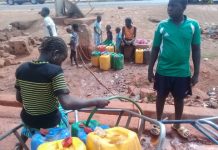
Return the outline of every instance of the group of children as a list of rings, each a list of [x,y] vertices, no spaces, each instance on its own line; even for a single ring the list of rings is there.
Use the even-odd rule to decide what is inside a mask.
[[[114,44],[113,39],[113,35],[111,29],[111,25],[106,25],[106,36],[107,34],[106,40],[103,41],[102,39],[102,35],[101,20],[102,20],[101,16],[97,16],[97,18],[94,24],[94,42],[96,47],[101,44],[107,45],[115,45],[115,48],[117,52],[120,52],[121,40],[122,42],[121,28],[118,27],[115,29],[116,33],[116,40],[115,44]]]
[[[134,52],[135,48],[134,44],[136,36],[136,27],[134,27],[132,22],[131,18],[126,18],[125,21],[125,26],[123,26],[122,31],[120,27],[115,28],[116,34],[115,44],[114,44],[113,39],[113,35],[111,29],[111,25],[106,25],[106,36],[107,34],[106,40],[103,41],[102,39],[102,35],[101,20],[102,20],[101,16],[97,16],[97,18],[94,24],[94,42],[96,47],[102,44],[105,45],[109,46],[113,46],[115,45],[115,48],[116,52],[125,54],[124,53],[125,46],[126,47],[132,47],[131,57],[131,61],[134,56]]]
[[[107,35],[106,40],[102,41],[102,35],[101,20],[101,16],[97,16],[97,18],[94,24],[94,43],[96,47],[99,45],[103,44],[104,45],[108,45],[115,46],[116,52],[120,53],[121,51],[121,45],[122,39],[121,28],[119,27],[117,27],[115,31],[116,31],[116,41],[114,45],[113,39],[113,35],[111,29],[111,25],[106,25],[106,33]],[[70,43],[69,43],[71,51],[70,58],[72,66],[73,64],[73,59],[78,68],[78,66],[77,57],[76,59],[78,49],[79,41],[79,37],[78,32],[80,32],[79,30],[79,26],[78,24],[74,24],[69,28],[67,28],[67,31],[70,35]]]
[[[96,47],[102,44],[104,45],[111,46],[115,46],[115,48],[116,52],[125,54],[123,52],[124,46],[133,46],[134,44],[135,39],[136,35],[136,27],[132,26],[132,22],[131,18],[126,18],[125,21],[125,25],[122,29],[122,31],[120,27],[115,28],[116,34],[116,38],[114,43],[113,39],[113,35],[111,29],[111,25],[106,25],[106,40],[102,41],[102,33],[103,35],[101,24],[102,17],[98,15],[94,24],[94,43]],[[74,23],[71,27],[66,30],[70,35],[69,45],[70,47],[70,54],[71,66],[75,63],[77,67],[79,67],[77,59],[77,53],[79,46],[79,25]],[[44,28],[45,36],[47,37],[58,36],[56,27],[54,22],[50,16],[49,17],[50,12],[49,8],[45,7],[40,11],[41,16],[44,18]],[[134,52],[130,55],[134,56]]]

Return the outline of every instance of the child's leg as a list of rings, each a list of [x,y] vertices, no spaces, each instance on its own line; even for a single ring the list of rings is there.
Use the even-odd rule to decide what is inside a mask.
[[[71,47],[71,51],[70,56],[71,65],[73,65],[73,49]]]
[[[76,53],[75,53],[73,57],[76,65],[78,68],[78,65]]]

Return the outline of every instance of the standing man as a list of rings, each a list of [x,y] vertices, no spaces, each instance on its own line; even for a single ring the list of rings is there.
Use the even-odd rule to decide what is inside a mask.
[[[135,54],[135,47],[134,43],[136,38],[136,34],[137,28],[134,26],[133,25],[132,19],[128,17],[125,20],[125,26],[123,26],[122,31],[122,53],[124,54],[124,58],[129,60],[132,64],[134,62]]]
[[[200,27],[197,21],[189,18],[183,14],[186,8],[187,4],[187,0],[169,0],[167,11],[170,18],[160,22],[155,32],[152,50],[150,62],[148,70],[148,79],[150,82],[154,81],[154,88],[157,92],[156,108],[157,116],[157,120],[161,120],[164,106],[166,98],[170,92],[174,96],[175,114],[175,120],[181,120],[183,112],[184,104],[184,98],[188,95],[192,95],[191,86],[195,85],[198,81],[200,65],[200,59],[201,55],[200,48],[201,40],[200,33],[201,35]],[[182,137],[186,138],[190,135],[189,130],[179,124],[175,124],[171,127],[176,130]],[[193,73],[191,76],[190,63],[189,59],[191,51],[192,53],[192,57],[194,68]],[[158,135],[160,131],[158,127],[154,126],[151,131],[151,133]],[[155,77],[153,70],[154,65],[157,59],[158,60]]]
[[[101,16],[97,16],[96,20],[94,24],[94,42],[96,47],[102,43],[102,36],[101,21],[102,20]]]
[[[49,17],[50,12],[49,8],[45,7],[43,7],[40,13],[41,15],[44,19],[44,33],[46,37],[48,37],[57,36],[57,32],[55,23],[54,22],[50,16]]]

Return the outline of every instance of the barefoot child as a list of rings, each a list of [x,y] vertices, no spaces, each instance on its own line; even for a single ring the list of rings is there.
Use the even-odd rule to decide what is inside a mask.
[[[121,53],[121,51],[120,51],[122,39],[121,30],[118,26],[115,31],[116,31],[116,46],[115,44],[116,51],[117,53]]]
[[[77,57],[77,53],[79,42],[79,35],[78,37],[79,28],[78,24],[73,24],[72,27],[71,37],[70,40],[70,47],[71,51],[70,55],[71,65],[73,65],[73,58],[77,67],[78,67]]]
[[[67,58],[67,46],[61,38],[57,37],[47,37],[43,39],[43,40],[41,45],[39,49],[40,55],[38,59],[34,61],[25,63],[19,66],[16,71],[16,82],[15,86],[16,90],[16,98],[23,106],[20,116],[24,124],[21,134],[23,141],[26,142],[28,138],[31,138],[35,132],[41,129],[46,129],[56,127],[68,128],[68,120],[67,116],[62,109],[69,110],[76,110],[87,107],[95,106],[101,108],[105,107],[109,102],[103,99],[94,99],[90,100],[75,98],[77,97],[70,96],[70,92],[64,79],[64,75],[63,71],[61,67],[62,62]],[[17,150],[22,149],[21,145],[17,143],[16,148]]]
[[[96,47],[102,43],[102,38],[101,40],[102,36],[101,21],[102,17],[101,19],[101,16],[97,16],[97,18],[94,24],[94,42]]]
[[[55,23],[54,22],[50,16],[49,17],[50,12],[49,8],[45,7],[43,7],[41,11],[39,13],[44,19],[44,33],[46,37],[57,36],[57,32]]]
[[[107,36],[107,37],[105,41],[104,40],[103,44],[109,46],[113,45],[113,36],[111,31],[111,27],[112,26],[108,25],[106,26]]]

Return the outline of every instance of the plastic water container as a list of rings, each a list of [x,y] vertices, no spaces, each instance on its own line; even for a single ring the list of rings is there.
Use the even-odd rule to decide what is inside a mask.
[[[135,54],[135,63],[138,64],[143,64],[143,60],[144,50],[142,49],[136,49]]]
[[[99,45],[98,47],[97,45],[98,51],[102,52],[106,51],[106,46],[104,45]]]
[[[78,137],[80,139],[85,143],[86,143],[87,137],[87,133],[85,132],[83,127],[80,127],[81,124],[86,124],[86,121],[78,121],[80,122],[73,123],[71,127],[72,128],[71,132],[72,130],[72,136]],[[92,131],[94,131],[96,127],[100,127],[104,129],[108,129],[110,127],[107,125],[101,125],[98,121],[94,120],[91,120],[88,127],[92,129]]]
[[[91,60],[92,66],[98,67],[99,65],[99,58],[101,54],[101,52],[97,51],[93,51],[91,55]]]
[[[127,61],[132,61],[135,49],[134,46],[130,46],[132,45],[128,46],[124,46],[124,59]]]
[[[113,46],[107,46],[106,49],[106,51],[111,52],[115,52],[115,47]]]
[[[108,71],[111,67],[111,60],[110,55],[101,55],[100,58],[100,69],[106,71]]]
[[[105,130],[105,134],[106,135],[102,134],[101,135],[94,132],[88,134],[87,138],[87,142],[86,147],[87,145],[87,150],[141,150],[141,146],[137,135],[136,133],[127,129],[120,127],[116,127],[108,129]]]
[[[148,65],[150,60],[151,51],[149,49],[145,49],[144,51],[143,62],[144,64]]]
[[[120,70],[124,68],[124,58],[123,54],[116,54],[111,56],[112,58],[112,68],[116,70]]]
[[[43,144],[38,147],[38,150],[86,150],[86,146],[85,145],[80,139],[76,137],[72,137],[72,145],[71,145],[68,147],[64,147],[62,144],[63,140],[59,140],[51,142],[48,142]]]
[[[39,132],[37,132],[37,133],[33,135],[31,142],[31,150],[37,150],[38,146],[46,142],[54,141],[62,139],[64,139],[71,136],[68,128],[50,128],[52,129],[48,129],[48,134],[44,135],[43,135]]]

